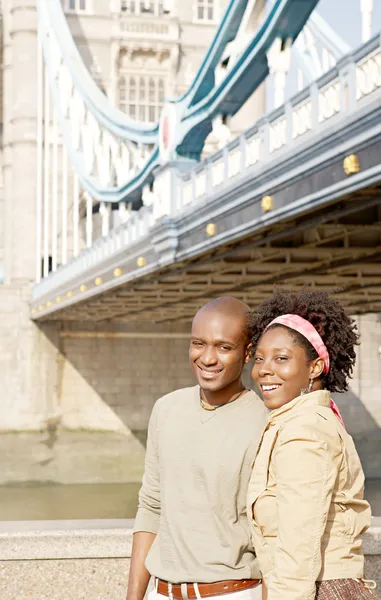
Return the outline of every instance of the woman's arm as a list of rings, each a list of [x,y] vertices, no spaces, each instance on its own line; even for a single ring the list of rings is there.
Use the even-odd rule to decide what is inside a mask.
[[[274,562],[274,570],[268,582],[268,600],[315,600],[315,584],[320,572],[322,563],[321,550],[321,543],[326,524],[334,487],[342,457],[342,443],[337,433],[327,434],[324,428],[319,428],[313,421],[310,425],[293,423],[287,425],[280,435],[273,457],[276,475],[276,486],[278,521],[278,529]]]

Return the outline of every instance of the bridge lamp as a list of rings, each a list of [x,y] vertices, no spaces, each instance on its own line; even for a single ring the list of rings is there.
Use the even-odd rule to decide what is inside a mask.
[[[68,297],[66,298],[71,298],[73,296],[73,292],[72,291],[68,291],[66,295]]]
[[[273,209],[273,197],[269,195],[267,195],[263,197],[261,203],[262,210],[263,212],[267,212]]]
[[[143,256],[139,256],[137,260],[137,266],[140,268],[146,266],[147,262],[147,259]]]
[[[206,233],[208,237],[212,237],[217,234],[217,229],[216,224],[212,223],[209,223],[206,227]]]
[[[95,285],[99,286],[100,285],[104,282],[103,281],[101,277],[99,276],[97,277],[96,277],[95,281]]]
[[[113,274],[114,277],[120,277],[122,274],[122,269],[118,267],[114,269]]]
[[[82,292],[82,293],[86,291],[87,288],[85,284],[82,284],[80,287],[80,292]]]
[[[343,168],[346,175],[357,174],[360,170],[360,164],[358,156],[355,154],[351,154],[344,159],[343,164]]]

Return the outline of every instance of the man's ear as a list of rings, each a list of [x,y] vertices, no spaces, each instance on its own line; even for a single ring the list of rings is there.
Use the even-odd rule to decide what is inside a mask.
[[[252,344],[251,342],[246,346],[245,359],[245,363],[247,364],[250,360],[252,357]]]
[[[319,358],[315,359],[311,362],[310,373],[310,378],[312,379],[316,379],[320,377],[323,374],[324,370],[324,361],[323,359],[319,357]]]

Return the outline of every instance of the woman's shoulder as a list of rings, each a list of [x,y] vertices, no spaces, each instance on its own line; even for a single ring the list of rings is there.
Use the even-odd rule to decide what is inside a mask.
[[[278,438],[279,443],[287,442],[293,440],[297,441],[314,442],[322,445],[326,445],[340,449],[342,445],[342,437],[340,434],[340,424],[337,418],[329,407],[316,406],[312,407],[310,406],[297,411],[286,421],[280,427]]]

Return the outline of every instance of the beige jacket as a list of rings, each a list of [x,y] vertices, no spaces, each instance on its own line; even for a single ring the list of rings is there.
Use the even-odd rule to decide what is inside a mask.
[[[364,475],[353,441],[330,408],[330,394],[326,391],[317,391],[299,397],[278,409],[271,411],[253,466],[253,471],[249,485],[247,513],[249,517],[253,542],[264,578],[269,588],[268,600],[315,600],[315,581],[341,578],[363,578],[363,560],[361,535],[370,525],[370,506],[363,498]]]

